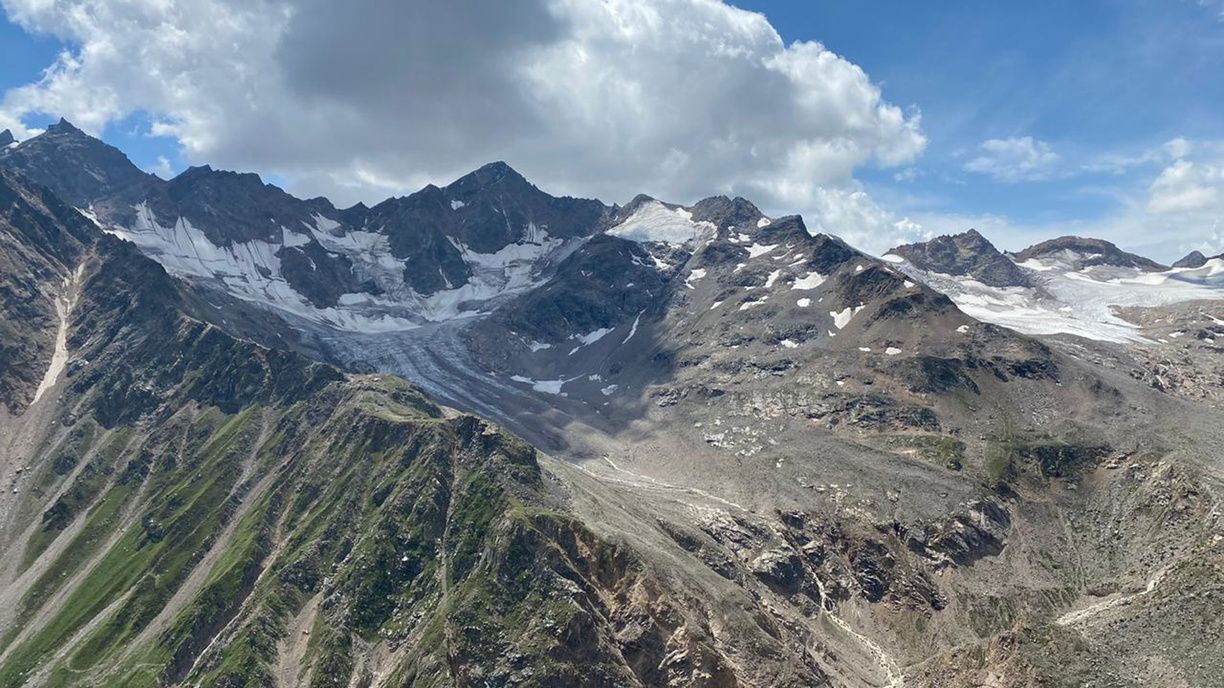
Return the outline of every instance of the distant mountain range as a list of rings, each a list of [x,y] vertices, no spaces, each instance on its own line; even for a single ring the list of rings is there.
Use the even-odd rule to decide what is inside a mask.
[[[729,686],[1214,685],[1221,627],[1224,468],[1214,454],[1224,440],[1224,258],[1194,254],[1168,267],[1096,239],[1064,237],[1006,254],[975,230],[897,247],[878,259],[829,234],[811,234],[799,216],[767,217],[748,199],[713,196],[686,207],[641,195],[623,206],[546,194],[503,162],[371,207],[298,199],[254,175],[194,167],[167,181],[140,171],[121,152],[61,121],[30,141],[0,143],[0,654],[0,685]]]

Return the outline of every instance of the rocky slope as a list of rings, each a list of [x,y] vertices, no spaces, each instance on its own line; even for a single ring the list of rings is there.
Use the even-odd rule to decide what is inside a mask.
[[[42,235],[20,235],[11,267],[52,294],[73,276],[73,306],[65,311],[67,364],[48,368],[49,391],[32,402],[23,387],[5,395],[14,413],[3,418],[5,492],[0,499],[0,610],[0,685],[369,685],[469,685],[473,683],[551,685],[735,685],[763,680],[778,685],[812,685],[827,680],[817,663],[798,655],[800,643],[753,613],[747,588],[712,574],[672,572],[640,550],[598,534],[577,515],[575,504],[596,499],[582,474],[561,482],[530,446],[484,421],[440,408],[401,380],[383,376],[350,376],[292,353],[263,348],[188,316],[183,295],[165,271],[127,244],[87,231],[84,217],[58,217],[38,200],[43,192],[8,175],[1,187],[37,212]],[[666,539],[659,526],[644,520],[636,530]],[[34,343],[39,363],[49,360],[45,336]],[[664,551],[674,561],[691,557],[674,543]],[[44,255],[37,247],[62,245],[64,250]]]

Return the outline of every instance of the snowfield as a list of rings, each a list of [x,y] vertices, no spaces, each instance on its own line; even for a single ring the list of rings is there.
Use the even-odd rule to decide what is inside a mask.
[[[1224,260],[1214,259],[1199,268],[1176,268],[1161,272],[1144,272],[1135,268],[1096,266],[1077,270],[1072,267],[1090,256],[1067,255],[1044,260],[1032,259],[1016,264],[1030,275],[1037,287],[993,287],[967,277],[921,271],[897,256],[890,254],[883,257],[903,271],[951,298],[962,311],[976,319],[1007,327],[1025,334],[1036,335],[1070,334],[1094,340],[1121,343],[1145,341],[1138,326],[1117,316],[1115,310],[1121,307],[1154,307],[1195,300],[1224,299]]]

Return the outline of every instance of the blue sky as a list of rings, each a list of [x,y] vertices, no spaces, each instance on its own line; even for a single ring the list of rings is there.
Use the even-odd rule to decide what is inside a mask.
[[[1089,0],[1004,3],[961,0],[921,3],[874,0],[734,0],[735,7],[765,14],[768,24],[690,0],[659,2],[650,31],[671,31],[673,35],[634,34],[622,53],[608,52],[603,70],[574,75],[564,59],[552,68],[560,93],[540,89],[539,80],[513,83],[472,53],[497,43],[487,62],[505,62],[571,42],[595,63],[608,45],[590,38],[613,22],[578,3],[550,28],[542,0],[529,1],[482,27],[488,8],[471,1],[472,17],[425,3],[367,3],[370,9],[325,16],[314,3],[291,22],[276,13],[246,22],[265,31],[215,36],[219,18],[240,11],[224,0],[133,4],[131,10],[80,0],[75,15],[32,0],[3,0],[9,20],[0,25],[0,120],[36,130],[63,114],[122,149],[141,167],[169,176],[191,163],[255,170],[303,195],[324,193],[342,202],[369,201],[453,176],[485,160],[504,157],[546,188],[621,201],[639,190],[686,203],[707,192],[741,192],[775,212],[801,211],[813,226],[844,234],[866,247],[978,226],[1003,247],[1013,249],[1061,233],[1095,234],[1169,261],[1191,248],[1224,251],[1224,42],[1224,0]],[[811,40],[844,59],[839,65],[798,61],[783,89],[751,93],[757,72],[728,76],[727,44],[748,54],[796,59]],[[467,45],[373,53],[367,45],[383,26],[449,21],[473,28]],[[702,83],[679,112],[675,103],[643,99],[619,114],[625,94],[684,89],[697,72]],[[762,129],[752,99],[787,99],[794,112]],[[693,122],[735,104],[740,89],[744,108],[720,124],[649,128],[669,117]],[[709,141],[740,141],[745,150],[716,158],[702,149]],[[354,60],[340,87],[317,76],[351,56]],[[552,120],[526,111],[524,103],[574,107]],[[370,68],[401,78],[405,97],[394,96]],[[438,107],[422,107],[413,90],[440,92]],[[176,20],[184,39],[155,48]],[[631,27],[643,14],[623,10],[615,24]],[[808,163],[781,163],[816,148]],[[806,110],[806,92],[825,100]],[[592,78],[607,80],[602,89],[584,88]],[[893,105],[904,114],[890,119],[882,109]],[[332,141],[325,156],[311,141]],[[775,152],[768,164],[759,162],[761,149]],[[772,28],[786,47],[768,44]],[[286,74],[280,82],[249,74]],[[95,46],[119,46],[110,58]],[[140,57],[122,55],[125,40]],[[419,72],[446,75],[433,83]],[[521,72],[537,68],[539,52]]]
[[[894,104],[921,108],[923,129],[930,140],[910,183],[897,184],[894,171],[863,170],[858,174],[880,200],[891,199],[894,208],[917,213],[930,209],[967,214],[996,214],[1042,227],[1103,217],[1117,206],[1117,195],[1152,182],[1154,162],[1127,170],[1085,170],[1106,157],[1136,157],[1177,137],[1208,141],[1224,138],[1224,24],[1219,13],[1222,6],[1183,0],[1090,0],[1008,3],[950,0],[934,3],[805,0],[740,0],[737,5],[765,13],[787,41],[815,39],[864,68]],[[1050,179],[1003,182],[962,169],[983,141],[1027,136],[1048,143],[1061,160]]]

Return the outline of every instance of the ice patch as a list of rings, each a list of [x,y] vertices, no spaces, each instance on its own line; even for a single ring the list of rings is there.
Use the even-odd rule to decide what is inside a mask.
[[[711,234],[715,226],[708,222],[694,222],[690,212],[682,208],[671,209],[657,201],[649,201],[641,205],[635,212],[622,222],[606,232],[610,235],[641,243],[657,242],[675,245],[682,245]]]
[[[583,346],[592,344],[598,341],[612,331],[612,328],[601,328],[583,335],[571,335],[569,339],[575,339],[581,342]]]
[[[561,395],[564,384],[578,378],[538,381],[528,377],[519,375],[512,375],[511,380],[521,383],[530,385],[533,390],[544,393],[555,395]]]
[[[298,247],[308,245],[313,240],[313,235],[307,234],[301,234],[291,231],[287,228],[282,228],[282,245],[286,247]]]
[[[463,201],[455,199],[450,201],[450,207],[454,210],[458,210],[462,208],[466,205]]]
[[[811,299],[806,297],[798,299],[796,303],[798,307],[805,308],[809,307],[811,304]]]
[[[813,271],[803,277],[796,280],[792,283],[792,289],[805,290],[809,290],[817,288],[824,282],[826,278],[817,272]]]
[[[771,288],[781,274],[782,270],[775,270],[770,273],[764,286],[767,289]]]
[[[757,228],[763,228],[768,226],[771,224],[771,220],[765,217],[761,217],[757,222]]]
[[[618,384],[612,384],[601,388],[600,392],[605,396],[610,396],[615,393],[618,388]]]
[[[886,262],[897,264],[905,262],[904,258],[895,254],[886,254],[880,258]]]
[[[780,343],[784,348],[788,348],[792,349],[797,348],[799,344],[789,339],[783,339]]]
[[[704,278],[708,272],[703,268],[699,268],[691,271],[686,279],[685,284],[688,289],[694,289],[693,282]]]
[[[750,259],[766,254],[773,250],[777,247],[777,244],[771,245],[766,245],[753,243],[753,244],[747,247]]]
[[[865,308],[863,303],[856,307],[847,307],[840,311],[830,311],[830,316],[834,319],[834,324],[837,329],[843,329],[849,323],[853,316]]]
[[[885,350],[885,354],[891,356],[895,356],[901,354],[902,350],[898,348],[894,347],[887,347]]]
[[[628,334],[622,342],[622,345],[626,344],[635,335],[639,325],[640,319],[642,312],[639,312],[634,321]]]

